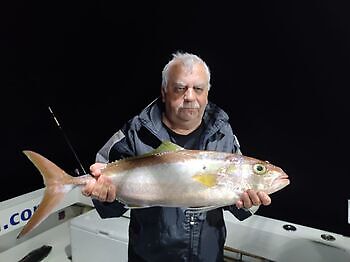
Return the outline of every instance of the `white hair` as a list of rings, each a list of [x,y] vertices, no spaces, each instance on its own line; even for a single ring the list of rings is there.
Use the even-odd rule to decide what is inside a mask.
[[[210,88],[210,72],[209,68],[205,62],[198,56],[197,55],[185,52],[185,53],[178,51],[177,52],[173,54],[173,58],[166,64],[162,72],[162,88],[166,89],[168,82],[170,68],[177,62],[183,63],[182,64],[182,65],[190,70],[192,69],[193,65],[197,64],[201,64],[203,65],[208,78],[208,91]]]

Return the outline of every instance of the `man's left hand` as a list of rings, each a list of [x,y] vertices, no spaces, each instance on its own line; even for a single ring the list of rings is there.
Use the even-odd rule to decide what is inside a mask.
[[[266,206],[271,204],[271,199],[268,194],[265,193],[261,191],[255,191],[251,189],[250,189],[241,194],[241,199],[236,202],[237,209],[238,208],[250,208],[254,205],[255,206],[260,206],[261,204]]]

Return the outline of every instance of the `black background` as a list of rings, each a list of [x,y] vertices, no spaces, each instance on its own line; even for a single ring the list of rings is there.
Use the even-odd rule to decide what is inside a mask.
[[[96,152],[122,124],[138,112],[159,95],[162,68],[177,50],[196,53],[206,61],[212,72],[212,88],[209,95],[210,100],[219,105],[230,115],[230,122],[239,139],[243,154],[270,161],[283,168],[290,175],[291,185],[272,196],[272,206],[259,208],[258,214],[349,236],[350,227],[347,221],[347,199],[350,199],[349,188],[348,120],[349,110],[347,91],[349,85],[350,7],[347,1],[305,1],[301,2],[269,1],[238,1],[231,3],[192,1],[162,1],[147,3],[90,0],[90,1],[45,2],[13,1],[0,7],[1,49],[1,162],[2,172],[0,200],[5,200],[43,187],[41,176],[20,151],[27,149],[37,151],[50,159],[70,173],[79,167],[60,130],[55,123],[46,107],[51,106],[86,170],[94,161]]]

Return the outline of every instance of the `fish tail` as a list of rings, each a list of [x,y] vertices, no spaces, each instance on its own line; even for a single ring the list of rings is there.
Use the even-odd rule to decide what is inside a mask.
[[[17,236],[17,240],[30,232],[40,224],[43,220],[49,216],[54,208],[58,206],[60,202],[64,199],[65,195],[73,189],[77,185],[87,183],[77,177],[73,177],[68,174],[52,162],[39,154],[32,151],[22,151],[30,160],[36,167],[40,172],[43,177],[44,183],[46,187],[45,189],[43,198],[39,206],[33,214],[33,215]]]

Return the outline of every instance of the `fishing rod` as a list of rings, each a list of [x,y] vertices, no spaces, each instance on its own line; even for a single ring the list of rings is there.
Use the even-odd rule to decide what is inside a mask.
[[[80,160],[77,155],[77,154],[69,140],[67,136],[62,127],[57,119],[50,106],[48,106],[48,108],[56,124],[61,131],[63,135],[65,140],[73,154],[84,174],[87,175],[87,173],[84,168]]]

